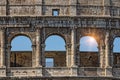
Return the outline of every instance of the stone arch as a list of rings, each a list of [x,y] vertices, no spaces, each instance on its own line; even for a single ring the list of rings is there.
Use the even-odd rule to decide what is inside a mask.
[[[48,37],[45,41],[45,42],[50,38],[54,38],[56,41],[58,38],[58,41],[59,39],[62,45],[61,46],[64,44],[64,48],[65,47],[65,43],[66,44],[64,39],[62,39],[64,38],[58,35],[52,35]],[[60,44],[58,43],[55,44],[60,46]],[[66,50],[65,48],[63,49]],[[58,42],[57,40],[56,42]],[[57,39],[56,40],[56,38],[57,38]],[[46,44],[46,46],[47,46],[47,45]],[[60,47],[59,46],[59,48],[60,48]]]
[[[79,48],[81,48],[82,45],[80,43],[84,43],[83,47],[84,47],[84,45],[86,45],[86,43],[88,41],[87,46],[85,46],[86,47],[88,46],[88,47],[93,47],[93,48],[96,48],[97,50],[92,50],[92,51],[99,51],[99,49],[98,49],[98,44],[95,38],[93,36],[83,36],[80,38],[80,41],[79,41],[80,47]],[[83,41],[84,40],[85,42],[81,42],[81,40]],[[90,51],[90,50],[85,50],[85,51]],[[95,46],[93,46],[93,43]],[[89,45],[89,43],[91,44]],[[84,50],[82,50],[83,52]],[[89,39],[89,40],[88,39]]]
[[[32,59],[33,55],[32,57],[33,51],[32,53],[33,49],[31,48],[32,49],[27,51],[23,50],[19,50],[19,49],[16,51],[11,51],[11,48],[10,51],[10,67],[32,67]],[[22,36],[24,38],[26,38],[24,39],[28,41],[29,40],[31,44],[31,47],[29,44],[29,48],[32,47],[32,43],[31,39],[27,36],[18,34],[19,35],[16,35],[11,38],[11,42],[10,42],[12,45],[12,41],[15,41],[13,40]],[[26,44],[27,44],[27,43],[26,42]],[[24,45],[25,45],[25,44],[24,43]]]
[[[49,58],[55,59],[53,60],[54,62],[54,67],[62,67],[66,66],[66,49],[64,48],[65,49],[60,49],[60,50],[57,48],[55,49],[51,51],[52,50],[48,51],[45,51],[45,57],[46,59]],[[65,47],[65,40],[63,39],[64,38],[59,35],[53,34],[51,36],[50,34],[48,38],[47,36],[47,38],[45,41],[46,44],[47,39],[52,38],[52,36],[54,40],[56,38],[60,39],[60,44],[62,42],[62,46],[61,44],[62,48]],[[53,45],[56,46],[57,45],[58,47],[59,41],[58,44]],[[44,64],[48,65],[46,63]],[[46,46],[47,48],[47,43]],[[63,41],[61,41],[62,39]],[[60,46],[59,48],[61,48]],[[49,66],[45,66],[47,67]],[[51,67],[53,67],[52,65]],[[50,42],[49,41],[49,43],[50,43]],[[55,43],[56,43],[56,42],[55,41]],[[63,44],[63,42],[64,42],[64,43]],[[53,43],[52,42],[52,44],[53,44]],[[53,64],[53,63],[52,62],[52,64]]]
[[[83,36],[80,38],[80,41],[79,41],[80,45],[79,45],[79,50],[80,52],[79,52],[80,54],[79,54],[80,59],[79,59],[80,65],[81,67],[99,67],[99,61],[101,61],[99,60],[99,49],[98,49],[98,44],[96,40],[93,36]],[[97,50],[86,50],[87,48],[86,47],[87,47],[86,45],[89,45],[89,39],[87,44],[85,43],[87,40],[85,40],[85,39],[87,39],[87,38],[91,38],[93,44],[94,43],[95,47]],[[84,44],[86,49],[85,50],[80,50],[81,47],[81,39],[83,38],[85,42],[83,42],[83,46],[82,47],[84,47]],[[90,44],[90,46],[92,46],[92,44]],[[94,42],[95,42],[95,43]],[[94,47],[93,48],[94,48]]]
[[[44,43],[48,37],[55,35],[57,35],[64,39],[66,45],[67,41],[67,39],[65,35],[66,34],[56,33],[50,33],[46,35]]]
[[[120,47],[119,49],[120,41],[120,36],[115,36],[112,41],[113,43],[112,42],[113,46],[112,48],[113,50],[112,49],[113,52],[112,56],[113,54],[113,62],[114,60],[113,65],[115,67],[120,67]]]
[[[32,42],[29,37],[25,36],[21,35],[23,36],[20,35],[15,37],[14,37],[11,42],[11,49],[12,50],[14,51],[14,49],[12,49],[13,47],[12,48],[13,44],[15,48],[16,47],[19,47],[15,44],[20,42],[16,41],[17,40],[15,39],[20,40],[20,38],[22,38],[21,41],[23,41],[27,42],[22,46],[27,46],[27,47],[23,47],[25,48],[21,49],[21,52],[23,50],[27,50],[25,49],[33,51],[32,50]],[[30,48],[27,48],[28,46]],[[15,50],[15,52],[16,51],[18,50]],[[25,40],[22,40],[23,39]],[[23,42],[23,43],[24,43],[25,42]],[[22,43],[21,42],[21,44],[22,44]],[[26,44],[28,45],[25,45]],[[31,45],[31,46],[30,47],[30,45]],[[20,49],[19,48],[19,50],[20,50]]]
[[[119,52],[120,52],[120,48],[119,51],[116,50],[115,48],[118,48],[118,47],[120,43],[119,40],[120,42],[120,37],[118,36],[117,36],[113,39],[113,52]],[[115,51],[114,50],[115,49]]]
[[[30,34],[22,33],[17,33],[15,34],[11,34],[13,35],[9,37],[8,42],[9,43],[11,44],[11,42],[15,37],[20,36],[25,36],[29,38],[31,41],[33,45],[33,40],[31,35]]]
[[[91,30],[84,29],[86,30],[82,29],[78,29],[77,33],[80,33],[78,34],[77,35],[77,39],[76,40],[78,41],[76,41],[79,46],[80,44],[80,39],[85,36],[89,36],[94,38],[98,45],[98,50],[100,50],[100,46],[102,39],[104,42],[103,38],[104,40],[105,31],[103,29],[103,32],[102,32],[98,30],[93,30],[89,29]],[[99,35],[100,34],[102,35]]]

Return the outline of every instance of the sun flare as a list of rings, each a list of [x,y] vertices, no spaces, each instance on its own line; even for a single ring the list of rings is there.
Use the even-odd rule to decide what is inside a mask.
[[[90,37],[89,39],[89,43],[90,42],[92,43],[96,41],[95,40],[93,37]]]

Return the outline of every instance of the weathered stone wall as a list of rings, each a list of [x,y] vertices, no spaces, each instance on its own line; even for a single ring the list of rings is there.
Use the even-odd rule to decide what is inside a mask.
[[[77,15],[103,15],[104,11],[103,12],[103,7],[90,6],[80,6],[80,4],[78,8],[77,6]]]
[[[87,52],[89,53],[85,52],[82,52],[79,54],[80,58],[80,66],[83,67],[99,67],[99,53],[97,52]]]
[[[0,0],[0,14],[1,16],[5,16],[6,14],[6,0],[2,0],[1,2]]]
[[[31,16],[36,14],[35,9],[36,11],[36,7],[34,6],[21,6],[17,7],[15,6],[11,6],[10,9],[10,15],[15,16],[22,15],[23,16],[27,15],[25,16],[30,15],[31,15]]]
[[[112,6],[116,6],[120,7],[120,0],[111,0],[111,2]]]
[[[30,5],[41,4],[41,0],[9,0],[10,5]]]
[[[113,53],[114,55],[114,66],[112,67],[120,68],[120,53]]]
[[[26,52],[21,51],[23,52],[19,51],[13,51],[15,52],[11,52],[11,57],[10,55],[11,59],[11,67],[32,67],[32,52],[28,51],[29,52],[24,51]],[[49,51],[45,52],[45,57],[48,58],[54,58],[54,67],[65,67],[66,65],[66,53],[63,51],[64,52],[60,51]]]
[[[82,5],[102,5],[104,3],[103,0],[78,0],[78,3]]]
[[[48,77],[56,77],[61,76],[59,77],[67,76],[69,77],[74,76],[78,78],[81,77],[102,77],[100,76],[109,77],[119,77],[120,73],[119,64],[119,57],[113,54],[112,53],[113,42],[114,38],[120,36],[120,21],[119,17],[120,15],[119,4],[119,0],[2,0],[0,3],[0,68],[0,76],[15,77],[27,77],[31,76]],[[11,42],[13,38],[18,36],[21,35],[26,36],[30,38],[32,43],[32,50],[33,48],[32,55],[31,55],[19,53],[15,53],[14,55],[10,54],[11,52]],[[65,41],[66,52],[45,52],[45,40],[52,35],[57,35],[62,37]],[[90,52],[88,53],[83,52],[79,52],[79,47],[81,46],[79,42],[81,37],[83,37],[84,36],[91,36],[95,38],[98,44],[99,53]],[[45,57],[53,57],[55,60],[55,67],[45,67],[44,62],[45,64]],[[19,60],[21,61],[20,64],[23,64],[25,67],[10,67],[10,57],[11,55],[11,61],[13,60],[15,55],[17,56],[15,61],[17,62]],[[54,9],[58,9],[59,11],[59,16],[52,16],[53,11],[52,10]],[[28,60],[22,61],[24,56],[28,57],[30,56],[31,57],[27,63]],[[26,67],[30,61],[32,67]],[[114,64],[117,65],[117,68],[114,67]],[[22,56],[23,57],[19,58],[18,57],[22,55]],[[69,80],[72,80],[72,78],[69,78]],[[25,62],[24,64],[22,63],[21,62]],[[56,79],[51,78],[54,80]],[[114,16],[116,17],[111,17]]]
[[[5,16],[6,14],[6,6],[0,6],[0,14],[1,16]]]
[[[57,67],[65,67],[66,65],[66,52],[62,51],[46,51],[45,53],[45,57],[48,58],[53,58],[54,60],[54,66]]]
[[[32,67],[32,52],[28,52],[24,51],[26,52],[12,52],[11,55],[11,67]],[[99,56],[97,55],[100,55],[96,52],[80,52],[79,57],[80,55],[80,67],[99,67]],[[46,51],[45,54],[45,58],[53,58],[54,60],[54,67],[65,67],[66,65],[66,52],[64,51]]]
[[[44,6],[43,9],[43,14],[46,16],[52,16],[52,10],[54,9],[58,9],[59,11],[59,16],[65,16],[69,15],[70,11],[69,12],[69,7],[67,6],[61,6],[63,7],[55,6]]]
[[[105,15],[110,16],[110,15],[113,16],[119,16],[120,14],[119,7],[120,1],[118,0],[110,0],[112,1],[107,0],[103,1],[104,0],[77,0],[79,1],[75,0],[74,1],[70,0],[28,0],[30,1],[26,0],[10,0],[7,2],[6,0],[2,0],[0,3],[0,16],[6,15],[17,16],[41,16],[43,15],[48,16],[52,16],[52,10],[54,9],[58,9],[59,11],[59,16],[68,16],[85,15],[92,15],[90,16],[96,15],[103,16],[101,15],[107,16]],[[113,7],[110,7],[111,6]]]
[[[32,67],[32,52],[28,51],[30,52],[20,52],[14,51],[16,52],[11,52],[11,67]],[[79,60],[80,67],[99,67],[99,53],[97,52],[80,52],[79,55],[80,59]],[[66,52],[64,51],[46,51],[45,54],[45,58],[53,58],[54,60],[54,67],[65,67],[66,65]],[[120,54],[118,53],[114,53],[114,67],[119,68],[120,66]]]
[[[16,78],[18,77],[15,78],[10,77],[6,78],[0,78],[0,80],[120,80],[116,78],[115,79],[113,78],[109,78],[105,77],[107,78],[103,77],[99,77],[91,78],[93,77],[85,78],[86,77],[81,78],[69,77],[59,77],[55,78],[57,77],[51,77],[53,78],[49,77],[45,78],[37,77],[31,77],[27,78],[29,77],[21,78]]]
[[[71,0],[43,0],[45,5],[69,5],[69,1]]]
[[[24,51],[26,52],[11,52],[10,58],[11,62],[10,60],[11,65],[9,66],[14,67],[32,67],[32,52],[28,52]]]
[[[10,5],[9,10],[9,14],[12,16],[19,16],[17,15],[21,16],[19,15],[24,16],[36,16],[34,15],[39,16],[41,15],[41,9],[42,11],[41,6],[41,2],[42,4],[41,0],[9,0],[9,4],[7,5]]]

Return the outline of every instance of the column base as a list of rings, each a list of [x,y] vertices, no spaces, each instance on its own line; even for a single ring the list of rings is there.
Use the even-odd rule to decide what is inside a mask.
[[[6,68],[6,66],[1,66],[0,68]]]
[[[107,66],[106,68],[113,68],[111,66]]]
[[[79,66],[75,65],[70,66],[73,68],[77,68]]]
[[[113,76],[112,73],[112,67],[108,67],[110,68],[98,68],[97,70],[97,74],[102,77],[102,76],[107,77],[112,77]]]
[[[110,66],[108,66],[105,71],[106,75],[106,77],[112,77],[113,76],[112,73],[112,67]]]
[[[37,65],[36,68],[41,68],[43,66],[41,65]]]
[[[69,76],[78,76],[78,70],[77,72],[78,69],[79,68],[75,65],[71,67],[71,75]]]

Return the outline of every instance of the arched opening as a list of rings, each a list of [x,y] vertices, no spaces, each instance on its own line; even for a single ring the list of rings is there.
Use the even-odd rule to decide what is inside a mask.
[[[114,62],[113,61],[114,67],[119,67],[120,69],[120,37],[116,37],[114,40],[113,45],[113,50]]]
[[[80,41],[80,48],[79,46],[80,55],[79,53],[80,59],[80,66],[83,67],[99,67],[99,60],[98,49],[98,45],[95,39],[96,38],[94,38],[90,36],[85,36],[81,38]]]
[[[93,37],[87,36],[84,37],[83,36],[80,40],[80,49],[78,50],[83,51],[96,52],[98,51],[98,47],[97,49],[98,45],[96,41]]]
[[[113,48],[113,52],[116,53],[120,53],[120,37],[117,37],[114,39],[113,46],[114,44]]]
[[[45,66],[48,67],[62,67],[66,66],[66,55],[65,42],[63,38],[61,36],[57,35],[53,35],[51,36],[50,36],[46,39],[45,44],[46,45],[45,52]]]
[[[24,36],[17,36],[14,38],[13,39],[11,42],[11,47],[10,62],[10,66],[13,67],[32,67],[32,43],[30,39],[28,37]]]

